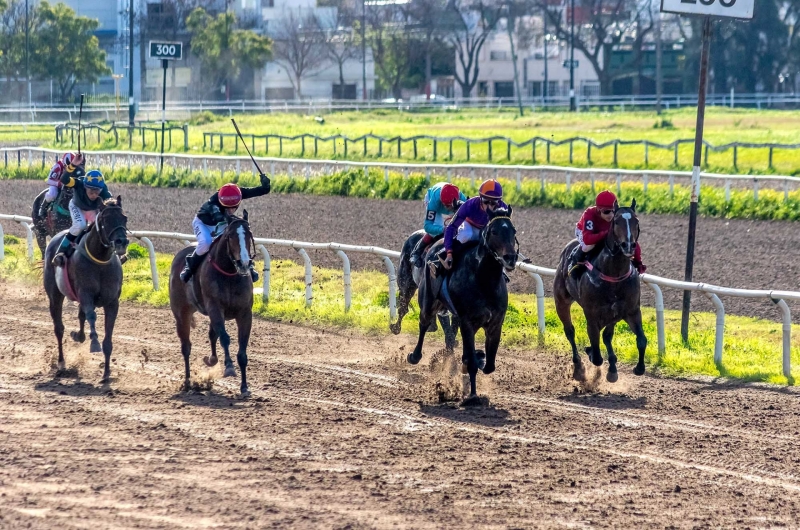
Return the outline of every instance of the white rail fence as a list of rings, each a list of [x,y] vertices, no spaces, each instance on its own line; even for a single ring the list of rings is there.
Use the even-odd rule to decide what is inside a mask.
[[[722,362],[725,326],[725,307],[720,297],[767,299],[776,304],[780,311],[782,320],[782,359],[783,373],[791,382],[791,340],[792,324],[791,311],[786,301],[800,301],[800,292],[789,291],[736,289],[701,283],[691,283],[645,274],[640,278],[655,294],[655,303],[658,351],[662,356],[666,350],[663,294],[661,287],[702,292],[714,305],[716,316],[714,360],[718,365]],[[381,258],[386,268],[388,280],[389,320],[394,321],[397,316],[396,306],[397,288],[396,269],[392,260],[401,257],[399,252],[374,246],[363,246],[334,243],[320,243],[260,238],[255,238],[256,246],[264,261],[262,299],[267,304],[270,294],[271,258],[266,246],[294,248],[303,259],[305,268],[305,306],[311,308],[313,301],[313,277],[312,262],[306,250],[329,250],[334,252],[342,259],[344,299],[344,310],[349,311],[351,304],[351,278],[350,263],[346,252],[370,254]],[[152,282],[155,290],[160,290],[159,276],[156,264],[156,252],[151,239],[168,239],[180,241],[187,245],[196,240],[193,234],[147,231],[135,231],[131,234],[141,241],[148,251]],[[540,341],[544,339],[545,330],[544,285],[542,277],[554,277],[557,272],[553,269],[519,262],[516,267],[528,274],[535,280],[537,304],[537,324]],[[32,261],[34,257],[30,217],[0,214],[0,219],[19,223],[26,229],[28,246],[28,259]],[[0,223],[0,261],[4,258],[3,228]]]
[[[646,195],[650,183],[656,180],[665,181],[669,184],[669,191],[673,193],[676,180],[691,183],[692,173],[688,171],[634,170],[596,168],[581,168],[540,165],[444,164],[365,162],[334,160],[318,160],[266,157],[255,157],[262,169],[274,176],[279,166],[286,166],[289,177],[309,179],[315,176],[356,168],[367,174],[371,170],[383,171],[385,180],[389,181],[389,172],[402,173],[406,178],[412,174],[424,175],[429,182],[433,178],[450,180],[455,177],[468,178],[475,184],[476,180],[488,177],[509,179],[515,181],[518,190],[524,181],[538,179],[543,190],[547,181],[565,184],[568,192],[576,181],[582,179],[594,189],[597,180],[604,184],[615,179],[617,191],[621,190],[623,179],[640,179]],[[725,186],[725,200],[730,202],[732,186],[752,187],[754,200],[759,200],[759,190],[765,187],[783,191],[784,200],[788,201],[790,191],[800,188],[800,177],[772,175],[742,175],[701,173],[701,179]],[[164,159],[171,167],[203,172],[207,176],[211,170],[234,171],[238,174],[244,169],[251,172],[252,164],[248,156],[229,156],[206,154],[188,154],[166,153]],[[11,167],[38,167],[45,171],[64,151],[37,147],[0,147],[0,169]],[[92,165],[110,167],[112,172],[121,167],[132,168],[159,167],[160,154],[152,152],[112,151],[103,150],[93,151],[83,150],[84,154],[92,158]]]

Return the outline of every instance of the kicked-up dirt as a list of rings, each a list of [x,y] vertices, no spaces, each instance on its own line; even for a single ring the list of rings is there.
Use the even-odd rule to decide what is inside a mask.
[[[88,354],[88,344],[67,344],[67,370],[58,374],[54,367],[56,345],[43,290],[0,282],[0,527],[5,528],[568,528],[794,528],[800,518],[800,397],[795,389],[695,379],[663,379],[651,373],[637,379],[628,367],[621,367],[619,384],[608,385],[602,372],[589,371],[591,381],[579,384],[571,380],[571,363],[566,355],[500,350],[497,373],[478,377],[479,391],[489,399],[486,406],[464,408],[457,405],[462,383],[455,359],[436,351],[442,345],[431,336],[421,365],[407,365],[404,358],[411,348],[411,337],[367,336],[256,320],[253,329],[248,377],[253,395],[249,400],[237,400],[238,378],[221,379],[221,368],[206,369],[198,359],[208,352],[206,319],[198,318],[192,362],[196,391],[180,392],[184,366],[170,311],[123,303],[115,332],[111,385],[100,386],[102,356]],[[76,307],[65,310],[67,332],[76,326]]]

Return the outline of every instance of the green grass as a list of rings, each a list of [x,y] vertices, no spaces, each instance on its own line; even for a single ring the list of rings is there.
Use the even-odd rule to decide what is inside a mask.
[[[750,381],[784,384],[790,382],[782,375],[781,354],[781,323],[741,316],[727,316],[723,363],[718,367],[713,360],[715,315],[708,313],[692,313],[689,347],[684,346],[680,339],[680,311],[666,311],[666,355],[658,356],[655,311],[646,306],[643,310],[644,329],[649,342],[646,364],[667,375],[700,375],[728,377]],[[370,334],[383,335],[388,333],[388,312],[387,277],[383,271],[359,271],[352,274],[352,306],[349,312],[344,311],[343,278],[341,270],[313,268],[313,303],[310,309],[305,307],[304,267],[291,261],[272,261],[270,301],[264,304],[260,296],[256,296],[254,310],[257,315],[271,320],[325,327],[355,328]],[[538,339],[535,294],[512,295],[504,327],[502,346],[535,351],[555,351],[562,355],[565,364],[570,362],[569,349],[551,299],[546,299],[545,310],[546,331],[543,344]],[[131,260],[124,266],[125,278],[122,293],[123,300],[163,307],[168,307],[167,277],[172,256],[159,254],[157,260],[162,290],[153,292],[146,252],[133,243],[130,248]],[[6,260],[0,263],[0,279],[40,282],[40,270],[26,262],[25,241],[6,235]],[[634,364],[637,359],[635,337],[625,325],[619,325],[613,342],[620,361]],[[588,345],[583,316],[576,304],[573,311],[579,345]],[[415,333],[418,311],[414,303],[404,323],[404,333]],[[792,350],[793,378],[800,377],[800,345],[795,338]],[[441,331],[430,337],[428,353],[443,342]],[[798,337],[799,326],[793,326],[793,336]]]
[[[508,137],[518,142],[537,136],[554,140],[580,136],[603,142],[615,139],[630,140],[649,140],[660,143],[694,138],[695,108],[668,111],[661,117],[650,111],[626,112],[534,112],[520,119],[512,109],[474,109],[454,111],[441,110],[410,113],[393,110],[377,110],[369,112],[342,112],[326,114],[324,124],[316,123],[314,116],[283,113],[235,116],[243,133],[294,135],[306,133],[327,136],[341,134],[353,138],[369,133],[386,137],[424,135],[481,138],[495,135]],[[777,111],[742,109],[709,108],[707,113],[705,139],[715,145],[737,142],[796,144],[800,131],[800,111]],[[775,150],[772,170],[768,165],[768,149],[739,149],[738,170],[733,167],[733,152],[710,153],[707,170],[724,173],[755,173],[800,174],[800,152],[787,150]],[[645,164],[643,146],[620,146],[619,151],[619,167],[691,170],[693,146],[686,144],[679,149],[678,166],[674,165],[672,150],[650,149],[649,163]],[[346,155],[341,140],[335,150],[330,142],[320,143],[316,158],[335,159],[402,161],[413,160],[413,145],[404,143],[399,157],[396,145],[384,144],[381,156],[378,141],[369,141],[366,156],[362,144],[350,145]],[[228,116],[215,116],[205,113],[190,122],[190,152],[203,152],[203,132],[235,132]],[[512,148],[509,161],[503,141],[493,144],[493,161],[497,163],[532,164],[531,148]],[[569,163],[569,146],[552,148],[551,164],[587,166],[586,147],[576,143],[573,164]],[[271,140],[269,156],[300,157],[302,153],[301,141],[284,142],[283,151],[278,151],[278,140]],[[122,133],[119,146],[114,145],[113,136],[87,138],[87,148],[124,149],[129,145],[127,135]],[[611,167],[613,163],[613,148],[592,151],[592,166]],[[421,162],[434,162],[433,142],[420,140],[416,159]],[[488,150],[485,144],[471,147],[470,160],[475,163],[488,163]],[[453,162],[467,162],[466,148],[463,142],[454,142]],[[133,138],[132,149],[155,150],[155,141],[151,134],[143,147],[140,135]],[[448,144],[440,143],[436,162],[450,162]],[[231,137],[225,140],[223,153],[236,153],[236,145]],[[183,152],[182,134],[174,136],[172,151]],[[264,140],[255,143],[256,155],[267,155]],[[545,148],[540,145],[537,150],[537,163],[546,163]],[[7,138],[20,138],[18,133],[7,133],[0,127],[0,143]],[[307,141],[304,156],[314,157],[313,142]],[[46,140],[53,147],[54,134],[52,128]]]
[[[370,198],[418,200],[422,198],[430,185],[423,174],[411,174],[407,179],[401,173],[391,173],[387,182],[382,171],[372,169],[366,178],[361,170],[349,170],[307,179],[300,176],[276,175],[272,185],[275,193],[300,193]],[[699,209],[701,216],[771,220],[800,220],[800,189],[790,192],[786,201],[782,192],[763,188],[759,193],[759,201],[755,200],[752,191],[745,189],[731,189],[731,201],[726,202],[724,189],[712,186],[702,186]],[[515,181],[499,178],[504,187],[506,201],[514,206],[527,207],[549,207],[565,209],[582,209],[594,203],[596,192],[605,189],[617,190],[615,181],[596,180],[594,191],[588,182],[575,183],[567,190],[566,185],[546,182],[543,189],[540,180],[523,180],[518,190]],[[191,172],[167,166],[161,176],[153,166],[135,169],[119,168],[112,172],[110,167],[101,167],[113,192],[115,182],[166,187],[193,187],[216,188],[227,182],[237,182],[249,187],[257,185],[257,177],[248,171],[243,173],[211,171],[206,176],[200,171]],[[636,198],[638,212],[665,214],[686,214],[691,200],[689,187],[676,185],[671,193],[667,184],[650,184],[645,195],[642,183],[622,182],[618,195],[623,205]],[[31,167],[10,165],[5,171],[0,171],[0,179],[30,179],[41,178],[41,165],[34,163]],[[477,194],[476,183],[467,178],[455,178],[454,182],[469,196]]]

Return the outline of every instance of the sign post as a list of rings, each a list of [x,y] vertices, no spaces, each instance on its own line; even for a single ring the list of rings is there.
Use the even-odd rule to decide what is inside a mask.
[[[700,196],[700,178],[702,158],[704,121],[705,114],[712,17],[753,19],[755,0],[661,0],[661,12],[704,16],[698,98],[698,105],[691,193],[690,213],[685,272],[685,282],[692,282],[699,194]],[[684,343],[688,342],[689,317],[691,301],[691,291],[684,291],[682,310],[681,335]]]
[[[159,174],[163,171],[164,152],[164,144],[166,115],[165,111],[166,89],[167,72],[169,61],[182,59],[182,43],[178,42],[166,42],[150,41],[150,58],[162,59],[163,74],[162,97],[162,114],[161,141]]]

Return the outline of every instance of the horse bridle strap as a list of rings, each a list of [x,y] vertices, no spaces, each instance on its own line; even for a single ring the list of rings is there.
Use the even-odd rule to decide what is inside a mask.
[[[631,264],[627,273],[621,276],[617,277],[612,277],[605,274],[598,270],[598,275],[601,280],[606,282],[613,283],[619,283],[624,281],[631,277],[633,273],[633,268],[632,264]],[[590,272],[595,270],[594,266],[588,261],[585,263],[586,269]]]
[[[493,250],[489,246],[486,240],[486,232],[491,224],[495,221],[504,219],[511,221],[511,218],[508,216],[498,216],[489,220],[489,221],[482,231],[481,243],[490,253],[494,258],[499,263],[505,268],[505,264],[502,258]],[[519,241],[515,236],[516,252],[519,255]]]
[[[90,250],[86,244],[84,244],[83,248],[85,252],[86,255],[95,263],[99,265],[106,265],[110,262],[112,258],[108,258],[110,259],[104,261],[100,260],[91,254]]]
[[[127,233],[128,231],[125,226],[121,225],[113,229],[109,235],[105,238],[107,242],[103,241],[104,235],[101,225],[100,218],[103,212],[100,212],[97,216],[97,218],[95,222],[95,226],[99,236],[101,245],[105,248],[109,248],[112,244],[110,238],[116,231],[123,230]],[[112,206],[105,208],[117,208],[122,209],[119,207]]]
[[[233,273],[223,270],[212,258],[210,261],[212,267],[220,273],[226,276],[231,277],[237,276],[238,272],[234,271]]]

